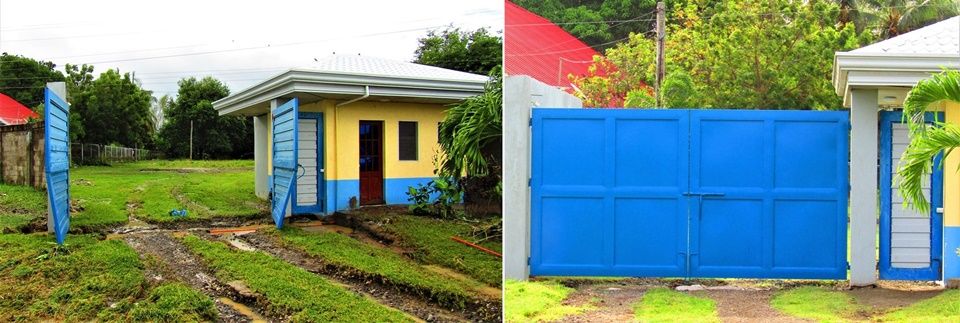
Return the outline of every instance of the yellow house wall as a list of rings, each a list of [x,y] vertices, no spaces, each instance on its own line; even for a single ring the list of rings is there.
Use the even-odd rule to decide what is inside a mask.
[[[960,226],[960,175],[956,171],[960,165],[960,153],[955,151],[947,157],[943,166],[944,186],[943,192],[944,196],[944,226]],[[949,123],[960,124],[960,104],[956,103],[947,103],[945,107],[945,121]]]

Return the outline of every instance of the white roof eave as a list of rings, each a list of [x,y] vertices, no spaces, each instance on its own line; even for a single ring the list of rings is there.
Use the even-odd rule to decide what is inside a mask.
[[[292,69],[212,103],[220,115],[232,114],[254,105],[297,92],[328,94],[350,94],[363,95],[364,87],[369,85],[372,96],[380,96],[404,98],[423,98],[462,99],[484,92],[485,80],[456,80],[444,79],[395,77],[357,73],[345,73],[299,69]],[[389,91],[377,91],[376,88],[389,89]]]
[[[833,83],[836,93],[844,98],[843,107],[849,107],[850,101],[850,92],[851,88],[902,86],[913,87],[919,80],[946,69],[960,69],[960,55],[935,54],[919,55],[915,54],[836,52],[834,61]],[[851,72],[856,77],[851,80]]]

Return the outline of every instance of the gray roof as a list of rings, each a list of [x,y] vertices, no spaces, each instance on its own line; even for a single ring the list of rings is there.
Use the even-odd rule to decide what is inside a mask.
[[[920,54],[924,55],[935,54],[960,54],[960,16],[957,16],[877,43],[854,50],[850,51],[852,53],[879,53],[902,54]]]
[[[422,79],[468,81],[478,81],[483,82],[487,80],[486,76],[457,71],[438,67],[373,57],[354,55],[331,55],[309,66],[303,67],[305,69],[336,73],[343,73],[356,75],[361,74],[377,76]]]

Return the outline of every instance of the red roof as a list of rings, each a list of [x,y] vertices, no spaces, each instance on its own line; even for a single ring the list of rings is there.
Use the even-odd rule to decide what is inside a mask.
[[[509,1],[505,1],[505,70],[507,75],[527,75],[547,84],[560,87],[569,87],[568,74],[586,75],[594,55],[600,55],[595,50],[548,20],[514,4]]]
[[[27,123],[28,119],[32,117],[37,119],[38,115],[22,104],[4,94],[0,93],[0,125],[15,125]]]

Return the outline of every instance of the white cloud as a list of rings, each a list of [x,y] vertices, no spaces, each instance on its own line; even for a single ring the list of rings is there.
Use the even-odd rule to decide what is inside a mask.
[[[97,74],[109,68],[118,68],[123,72],[134,71],[145,87],[158,95],[176,92],[176,81],[183,77],[211,75],[222,80],[235,92],[287,68],[309,66],[314,58],[322,58],[332,53],[365,55],[401,60],[411,60],[419,38],[425,34],[428,27],[452,25],[469,30],[484,27],[497,31],[503,30],[503,3],[495,0],[341,1],[212,1],[201,0],[128,1],[4,0],[0,2],[0,51],[55,62],[60,68],[67,63],[95,63]],[[169,55],[174,57],[141,59]],[[182,54],[216,52],[200,55]],[[405,32],[382,34],[395,31]]]

